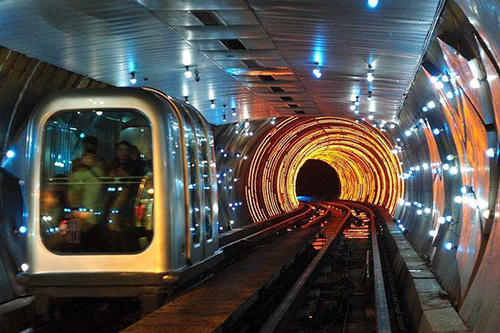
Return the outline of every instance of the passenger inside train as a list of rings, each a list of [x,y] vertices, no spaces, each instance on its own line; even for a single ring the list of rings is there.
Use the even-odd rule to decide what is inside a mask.
[[[50,118],[44,130],[43,159],[43,183],[41,203],[41,224],[43,241],[49,250],[62,254],[81,253],[130,253],[139,252],[151,242],[153,230],[152,219],[154,189],[151,162],[152,142],[150,124],[144,116],[137,112],[124,110],[112,111],[81,110],[61,112]]]

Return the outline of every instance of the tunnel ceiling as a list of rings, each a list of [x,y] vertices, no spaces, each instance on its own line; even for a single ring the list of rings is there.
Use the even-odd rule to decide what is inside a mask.
[[[213,123],[221,124],[225,113],[228,121],[297,115],[351,115],[352,99],[359,95],[361,117],[373,110],[377,120],[390,120],[399,109],[416,71],[442,1],[438,0],[409,1],[405,0],[379,1],[377,8],[369,8],[367,1],[295,0],[282,1],[260,0],[197,0],[175,1],[146,0],[128,1],[95,0],[89,1],[70,0],[22,1],[7,0],[0,2],[0,45],[63,68],[116,86],[131,86],[130,73],[134,71],[138,86],[151,86],[181,99],[185,96]],[[368,83],[366,79],[369,63],[373,64],[374,82]],[[314,78],[315,61],[322,74],[321,78]],[[190,79],[184,76],[186,64],[194,75]],[[368,90],[373,92],[371,102],[367,100]],[[211,109],[211,100],[215,100],[215,109]],[[234,117],[231,108],[237,108]]]

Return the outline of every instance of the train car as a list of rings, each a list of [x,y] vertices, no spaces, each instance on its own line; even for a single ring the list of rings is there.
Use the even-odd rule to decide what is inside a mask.
[[[169,286],[189,272],[196,274],[194,267],[206,267],[217,261],[218,253],[218,214],[213,136],[204,118],[195,108],[152,89],[111,88],[95,90],[77,90],[61,93],[42,102],[33,112],[24,130],[17,137],[16,152],[26,152],[5,166],[25,182],[27,217],[27,261],[23,266],[27,287],[36,296],[39,312],[43,312],[51,297],[141,297],[144,307],[154,308]]]

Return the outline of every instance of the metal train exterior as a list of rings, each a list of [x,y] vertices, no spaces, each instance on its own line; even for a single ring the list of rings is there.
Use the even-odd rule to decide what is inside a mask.
[[[18,136],[16,151],[26,153],[5,167],[26,181],[25,202],[27,209],[27,240],[26,283],[42,304],[50,297],[74,297],[157,296],[187,270],[209,264],[218,255],[218,214],[213,136],[207,123],[195,108],[152,89],[111,88],[95,90],[78,90],[61,93],[42,102],[34,111],[24,131]]]

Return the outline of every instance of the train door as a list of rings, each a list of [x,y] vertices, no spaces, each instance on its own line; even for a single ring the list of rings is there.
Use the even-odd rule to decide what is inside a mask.
[[[213,137],[209,128],[199,112],[193,111],[193,117],[195,121],[197,129],[197,137],[199,156],[201,152],[201,159],[199,165],[201,177],[200,181],[202,188],[202,227],[204,236],[202,241],[204,245],[203,248],[205,258],[213,254],[218,248],[217,236],[218,232],[218,225],[217,220],[218,214],[217,195],[217,183],[215,177],[215,160],[213,152]]]
[[[196,263],[204,259],[203,229],[201,224],[202,218],[202,195],[200,178],[198,145],[197,142],[197,128],[188,110],[183,107],[180,103],[175,103],[180,112],[182,126],[184,131],[185,153],[185,159],[187,176],[186,179],[187,183],[185,186],[188,192],[188,211],[187,213],[188,217],[189,231],[186,237],[186,246],[189,247],[185,252],[189,263]]]

